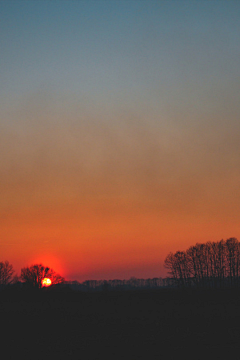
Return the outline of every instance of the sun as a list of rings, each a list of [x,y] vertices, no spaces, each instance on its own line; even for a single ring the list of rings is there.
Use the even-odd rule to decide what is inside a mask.
[[[43,286],[47,287],[51,285],[52,283],[51,279],[47,278],[44,278],[42,281],[42,286]]]

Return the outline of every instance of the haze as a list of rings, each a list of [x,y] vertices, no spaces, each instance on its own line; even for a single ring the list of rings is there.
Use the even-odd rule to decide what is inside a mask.
[[[67,279],[77,280],[167,276],[162,262],[170,251],[183,250],[197,242],[215,241],[232,237],[240,238],[239,216],[240,178],[239,106],[240,84],[240,3],[236,1],[100,1],[8,1],[0,1],[0,42],[1,46],[0,69],[0,192],[0,243],[1,259],[10,261],[19,273],[21,267],[39,262],[52,267]]]

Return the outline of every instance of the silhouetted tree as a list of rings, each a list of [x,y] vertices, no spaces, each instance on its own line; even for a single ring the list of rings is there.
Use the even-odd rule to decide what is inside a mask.
[[[55,272],[55,271],[48,267],[46,267],[41,264],[34,264],[33,266],[27,267],[21,269],[21,279],[26,283],[36,288],[41,288],[42,286],[42,280],[46,277],[51,279],[53,285],[56,284],[62,283],[64,282],[64,278]]]
[[[3,262],[0,262],[0,284],[3,285],[7,285],[13,283],[17,278],[17,276],[14,276],[14,273],[13,266],[7,261]]]
[[[239,272],[240,258],[240,245],[237,239],[235,238],[229,238],[226,242],[226,267],[230,281],[231,285],[235,285],[234,286],[238,285]]]
[[[168,273],[173,279],[176,283],[178,279],[177,264],[176,257],[171,251],[167,256],[164,262],[164,266],[169,270]]]
[[[191,276],[190,266],[188,254],[185,252],[181,251],[177,251],[175,254],[171,253],[166,257],[164,264],[166,268],[170,270],[168,273],[171,275],[177,285],[181,285],[182,286],[188,283]]]

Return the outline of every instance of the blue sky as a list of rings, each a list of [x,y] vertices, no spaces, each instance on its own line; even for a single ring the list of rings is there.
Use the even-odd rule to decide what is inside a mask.
[[[68,96],[86,94],[95,101],[103,96],[105,102],[115,103],[142,100],[146,98],[151,101],[161,102],[161,95],[178,97],[178,87],[185,93],[198,92],[204,87],[225,86],[239,75],[239,2],[229,1],[100,1],[15,1],[1,2],[1,72],[2,82],[1,93],[10,95],[25,94],[40,90],[67,93]]]

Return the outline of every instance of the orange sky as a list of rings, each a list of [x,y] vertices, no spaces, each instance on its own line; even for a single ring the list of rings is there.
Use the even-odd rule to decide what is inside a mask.
[[[1,257],[11,262],[20,274],[20,268],[38,261],[52,267],[68,279],[110,278],[149,277],[167,276],[162,263],[169,252],[183,249],[198,242],[215,241],[230,237],[239,237],[239,186],[238,123],[221,122],[221,116],[193,124],[189,121],[183,126],[177,123],[172,127],[169,119],[154,125],[154,130],[144,119],[145,114],[140,115],[138,123],[133,123],[116,112],[114,123],[105,118],[82,118],[79,124],[73,125],[75,114],[60,126],[61,114],[56,115],[49,130],[44,112],[38,111],[39,124],[32,125],[27,121],[13,127],[6,124],[3,128],[0,147],[3,159],[1,170]],[[25,109],[25,120],[34,111],[31,106]],[[14,110],[13,116],[18,117],[18,110]]]

